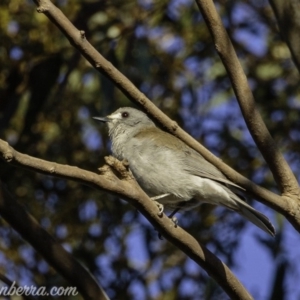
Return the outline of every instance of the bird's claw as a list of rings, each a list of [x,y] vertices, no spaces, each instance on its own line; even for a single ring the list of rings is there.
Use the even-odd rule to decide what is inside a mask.
[[[170,216],[172,217],[169,217],[172,222],[174,223],[174,227],[177,228],[178,226],[178,219],[174,216]],[[158,238],[161,240],[163,240],[163,237],[161,233],[159,231],[158,234]]]
[[[151,200],[155,201],[157,206],[159,210],[158,216],[161,217],[163,216],[164,209],[164,205],[156,201],[159,199],[169,196],[171,194],[166,193],[168,194],[164,194],[153,197],[151,197]]]
[[[158,208],[159,212],[158,211],[158,216],[161,217],[163,216],[164,209],[164,205],[160,203],[156,202],[156,204]]]
[[[170,218],[173,223],[174,223],[174,224],[175,229],[178,225],[178,221],[177,217],[174,216]]]

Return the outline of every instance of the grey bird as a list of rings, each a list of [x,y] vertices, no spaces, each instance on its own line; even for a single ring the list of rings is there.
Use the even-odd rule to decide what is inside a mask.
[[[105,117],[93,117],[97,120],[108,124],[109,134],[112,144],[113,155],[120,160],[127,160],[131,171],[142,189],[151,197],[167,208],[177,210],[182,209],[187,210],[204,203],[223,206],[238,213],[269,234],[275,236],[275,230],[268,218],[247,204],[239,194],[243,189],[229,180],[214,166],[201,155],[176,137],[159,129],[145,113],[134,108],[124,107]]]

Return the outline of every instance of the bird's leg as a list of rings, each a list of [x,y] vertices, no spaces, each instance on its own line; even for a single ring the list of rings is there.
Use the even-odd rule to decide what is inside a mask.
[[[161,217],[162,217],[164,210],[164,205],[156,201],[159,199],[161,199],[170,195],[171,194],[163,194],[158,196],[153,197],[149,198],[154,201],[155,201],[156,204],[159,210],[158,216]]]
[[[182,202],[178,204],[177,208],[175,208],[173,212],[168,216],[173,222],[176,228],[178,225],[178,220],[174,215],[183,208],[186,204],[186,202]]]
[[[178,225],[178,220],[176,216],[174,216],[181,208],[182,207],[177,207],[168,217],[172,220],[176,228]]]
[[[172,218],[173,218],[173,216],[182,208],[180,207],[176,207],[178,208],[174,209],[174,211],[167,217]]]

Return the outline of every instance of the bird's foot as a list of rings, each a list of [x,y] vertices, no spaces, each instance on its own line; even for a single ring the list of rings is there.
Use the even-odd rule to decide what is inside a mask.
[[[158,216],[161,217],[163,216],[164,209],[164,205],[156,201],[160,199],[161,199],[170,195],[171,194],[166,193],[168,194],[164,194],[153,197],[151,197],[151,200],[155,201],[157,206],[159,210]]]
[[[173,217],[169,217],[170,219],[173,223],[175,228],[178,227],[178,220],[174,215]],[[159,231],[158,234],[158,238],[161,240],[163,240],[163,237],[161,233]]]
[[[178,225],[178,221],[177,217],[173,216],[171,217],[169,217],[174,224],[175,229]]]
[[[181,208],[182,205],[179,206],[181,207],[178,207],[175,209],[174,210],[168,217],[173,221],[175,227],[179,226],[178,225],[178,220],[176,216],[175,215]]]
[[[171,215],[167,217],[173,222],[175,228],[178,227],[178,221],[177,217]],[[163,238],[161,234],[161,233],[158,232],[158,238],[161,240],[163,240]]]
[[[163,216],[164,209],[164,205],[155,201],[156,204],[158,208],[159,212],[158,211],[158,216],[161,217]]]

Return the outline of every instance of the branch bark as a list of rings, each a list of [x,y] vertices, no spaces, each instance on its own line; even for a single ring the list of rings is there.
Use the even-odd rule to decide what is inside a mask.
[[[168,218],[165,214],[160,218],[156,204],[152,201],[148,197],[136,182],[131,174],[122,163],[111,157],[106,158],[107,165],[100,169],[100,175],[75,167],[46,161],[23,154],[16,151],[5,142],[0,139],[0,152],[3,158],[7,163],[36,172],[48,175],[77,181],[97,189],[104,189],[121,197],[129,202],[142,213],[157,230],[169,241],[180,249],[198,264],[221,286],[231,299],[253,299],[248,292],[225,264],[206,248],[203,246],[189,234],[179,227],[175,227],[173,221]],[[56,242],[19,206],[2,190],[2,196],[0,192],[0,212],[14,228],[40,252],[63,273],[67,270],[61,269],[59,262],[63,265],[72,265],[72,260]],[[66,274],[72,283],[79,278],[80,283],[83,277],[77,277],[76,273],[74,268],[72,274]],[[43,238],[44,243],[38,242]]]
[[[299,196],[299,188],[298,183],[294,175],[270,134],[257,108],[255,102],[252,92],[248,84],[247,78],[242,68],[230,39],[222,23],[222,21],[216,10],[215,6],[212,0],[195,0],[204,18],[213,39],[217,51],[226,69],[230,79],[244,118],[250,133],[268,165],[282,193],[286,195]]]
[[[41,227],[38,223],[10,194],[1,181],[0,183],[0,214],[22,237],[25,240],[33,246],[44,258],[50,265],[54,268],[73,285],[78,288],[78,290],[86,300],[110,300],[101,287],[97,283],[93,277],[80,263],[76,261],[72,255],[68,252],[46,231]]]
[[[202,155],[206,159],[218,168],[231,180],[244,188],[250,194],[251,194],[263,203],[284,214],[287,208],[286,201],[279,196],[255,184],[231,168],[214,155],[197,141],[189,135],[173,121],[161,111],[142,93],[120,72],[108,61],[86,40],[84,32],[77,29],[74,26],[62,12],[49,0],[34,0],[38,7],[37,11],[44,14],[63,32],[70,42],[91,64],[97,70],[114,82],[114,83],[128,98],[141,107],[150,115],[155,119],[167,130],[179,138]],[[300,232],[300,220],[293,223]]]

